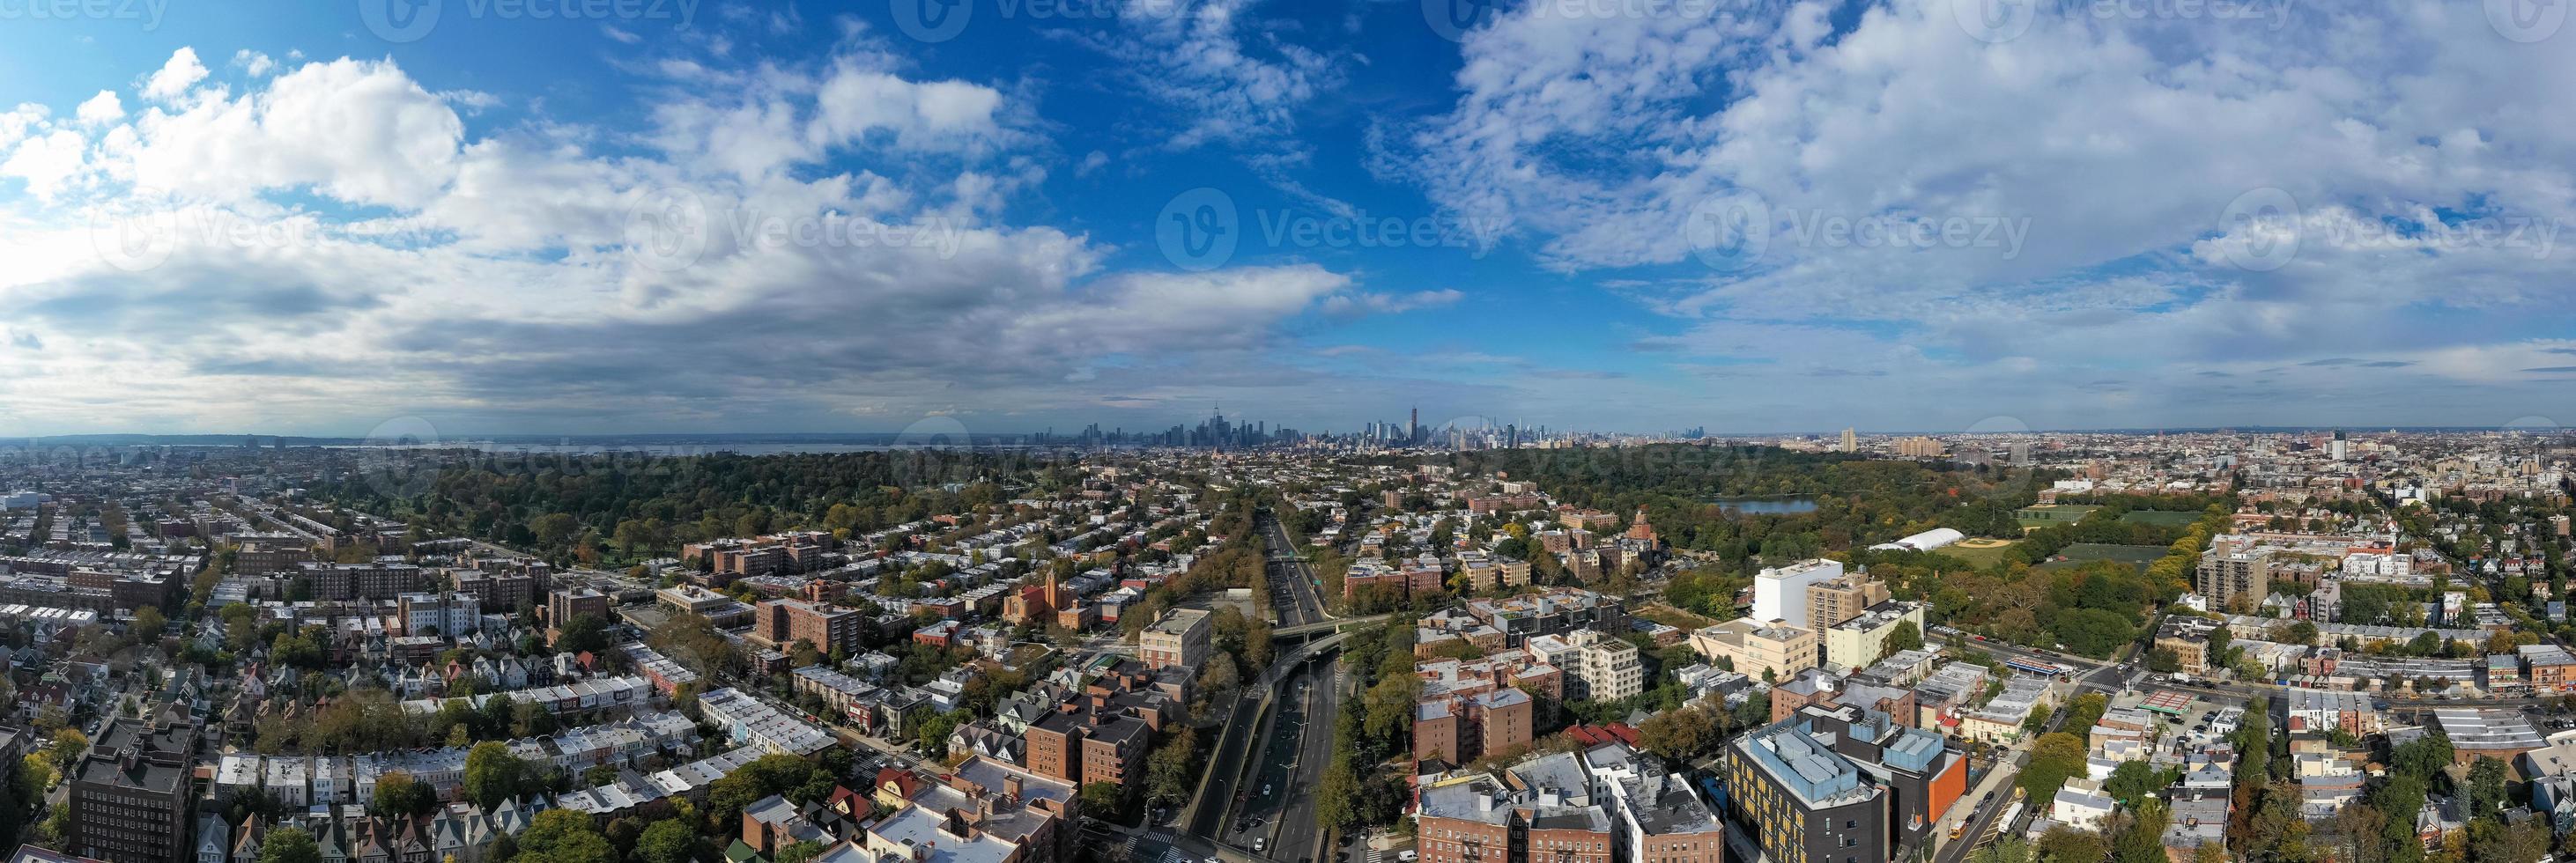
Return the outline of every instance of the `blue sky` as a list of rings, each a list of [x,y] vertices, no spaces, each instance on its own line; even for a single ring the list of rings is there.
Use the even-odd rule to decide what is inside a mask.
[[[236,4],[117,2],[88,7],[14,6],[0,45],[0,297],[1,432],[531,433],[1166,427],[1209,411],[1336,431],[1402,416],[1620,430],[1973,430],[2221,425],[2536,425],[2576,410],[2576,322],[2558,229],[2570,212],[2576,124],[2556,96],[2576,87],[2562,7],[2403,2],[2351,13],[2268,2],[2227,8],[1967,0],[1763,4],[1571,0],[1469,3],[1365,2],[910,0],[833,5],[357,0],[291,16],[244,15]]]

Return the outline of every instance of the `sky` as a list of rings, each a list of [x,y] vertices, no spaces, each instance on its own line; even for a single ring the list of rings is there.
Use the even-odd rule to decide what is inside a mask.
[[[324,0],[283,15],[203,0],[23,0],[0,4],[0,436],[117,432],[447,436],[656,432],[1155,430],[1209,415],[1344,432],[1373,420],[1639,431],[1972,431],[2229,426],[2553,426],[2576,420],[2576,236],[2558,232],[2576,209],[2576,35],[2563,3],[2118,0],[1417,0],[865,0],[844,4],[605,0]]]

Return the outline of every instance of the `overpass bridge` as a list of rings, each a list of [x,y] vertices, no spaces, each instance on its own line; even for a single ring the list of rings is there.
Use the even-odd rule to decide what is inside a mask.
[[[1363,625],[1381,622],[1394,616],[1393,612],[1376,615],[1328,620],[1276,628],[1272,632],[1273,640],[1300,638],[1317,633],[1338,631],[1344,625]]]

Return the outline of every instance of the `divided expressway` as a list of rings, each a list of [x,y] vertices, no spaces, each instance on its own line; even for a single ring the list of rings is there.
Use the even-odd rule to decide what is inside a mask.
[[[1269,601],[1276,614],[1276,626],[1322,637],[1283,649],[1271,668],[1237,694],[1230,720],[1210,757],[1208,772],[1182,823],[1190,839],[1179,844],[1186,849],[1211,840],[1226,858],[1291,862],[1332,860],[1315,819],[1315,790],[1331,760],[1336,720],[1349,693],[1337,662],[1341,637],[1328,634],[1337,622],[1326,613],[1310,564],[1296,554],[1282,525],[1265,511],[1257,522],[1271,551],[1268,560]]]

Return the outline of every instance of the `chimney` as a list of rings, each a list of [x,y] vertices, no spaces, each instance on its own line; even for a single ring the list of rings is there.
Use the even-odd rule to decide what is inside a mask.
[[[1006,802],[1013,805],[1017,804],[1022,796],[1023,788],[1022,780],[1017,774],[1006,776],[1003,783],[1003,795]]]

